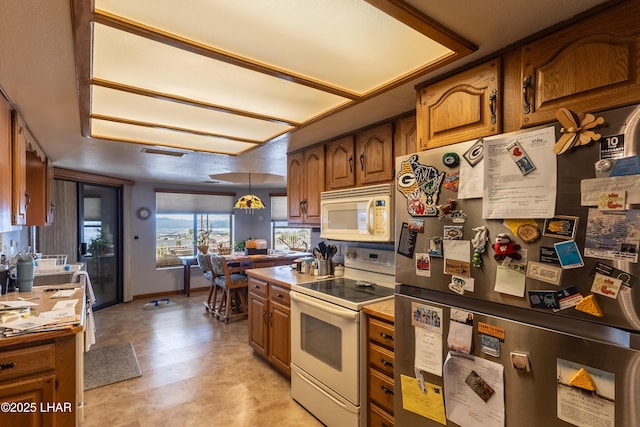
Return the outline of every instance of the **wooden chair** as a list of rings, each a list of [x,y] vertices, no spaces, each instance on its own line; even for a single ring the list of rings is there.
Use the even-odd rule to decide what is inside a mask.
[[[232,317],[248,316],[247,301],[246,293],[248,288],[248,280],[246,275],[242,273],[243,267],[230,267],[223,256],[215,255],[209,257],[211,268],[215,276],[213,282],[216,288],[213,294],[213,301],[216,302],[214,313],[217,318],[228,323]],[[219,302],[215,300],[218,288],[222,290],[222,295]]]
[[[207,312],[214,313],[217,299],[218,287],[214,282],[215,277],[212,271],[212,268],[210,260],[210,256],[206,254],[198,253],[196,257],[199,268],[203,271],[204,278],[210,281],[211,285],[207,299],[204,303]]]

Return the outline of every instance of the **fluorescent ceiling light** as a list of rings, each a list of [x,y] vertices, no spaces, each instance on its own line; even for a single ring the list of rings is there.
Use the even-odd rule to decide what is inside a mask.
[[[476,47],[432,20],[401,0],[351,0],[329,1],[305,0],[208,0],[136,0],[94,0],[94,11],[81,0],[73,0],[76,23],[76,52],[83,135],[113,140],[228,154],[237,154],[422,75],[473,51]]]

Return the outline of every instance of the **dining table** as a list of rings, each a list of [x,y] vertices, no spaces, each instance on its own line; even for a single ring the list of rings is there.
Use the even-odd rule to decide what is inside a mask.
[[[292,251],[293,252],[276,252],[272,254],[247,254],[243,252],[236,252],[224,256],[227,263],[236,267],[240,267],[239,271],[243,272],[247,269],[288,265],[292,264],[295,259],[312,256],[312,253]],[[183,294],[190,297],[191,268],[198,265],[196,256],[180,256],[181,263],[183,267]]]

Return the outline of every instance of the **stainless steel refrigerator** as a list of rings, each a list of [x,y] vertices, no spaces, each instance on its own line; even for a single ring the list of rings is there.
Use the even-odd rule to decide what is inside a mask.
[[[397,158],[395,210],[396,242],[396,287],[395,402],[395,426],[551,426],[625,427],[640,426],[640,270],[638,259],[640,236],[640,105],[587,115],[565,111],[561,121],[534,129],[451,145]],[[589,130],[601,135],[600,142],[591,141]]]

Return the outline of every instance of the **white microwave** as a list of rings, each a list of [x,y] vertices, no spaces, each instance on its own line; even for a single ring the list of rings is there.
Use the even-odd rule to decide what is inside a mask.
[[[340,190],[321,192],[321,238],[336,240],[371,242],[388,242],[393,241],[393,198],[394,190],[393,185],[391,183]]]

